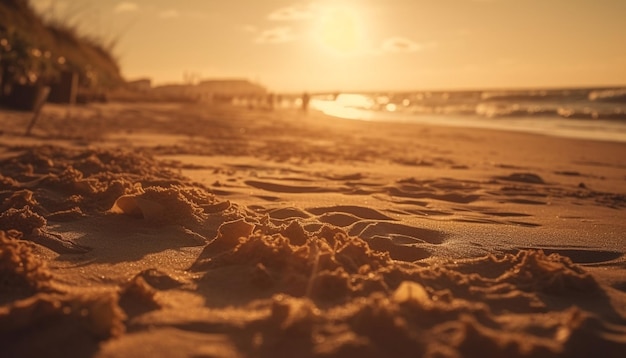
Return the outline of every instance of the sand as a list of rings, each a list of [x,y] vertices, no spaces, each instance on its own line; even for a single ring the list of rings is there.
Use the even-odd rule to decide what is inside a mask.
[[[0,111],[0,342],[3,357],[307,357],[406,357],[538,357],[623,357],[626,347],[626,144],[482,129],[351,121],[291,110],[257,111],[224,106],[160,103],[114,103],[71,108],[46,105],[31,137],[23,136],[30,114]]]

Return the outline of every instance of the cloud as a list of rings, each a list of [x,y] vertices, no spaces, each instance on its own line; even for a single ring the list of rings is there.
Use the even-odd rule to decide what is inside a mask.
[[[158,15],[160,18],[165,19],[169,19],[176,18],[180,17],[180,13],[177,10],[173,9],[169,9],[167,10],[161,11]]]
[[[250,33],[254,33],[258,32],[258,28],[256,26],[248,24],[249,25],[244,25],[242,28],[243,31]]]
[[[312,6],[300,7],[302,6],[291,6],[278,9],[274,11],[268,15],[268,19],[272,21],[296,21],[309,19],[314,16],[314,12]]]
[[[295,35],[290,27],[278,27],[263,31],[260,34],[256,39],[255,42],[261,44],[277,44],[289,42],[295,40]]]
[[[402,37],[390,37],[383,41],[381,48],[383,52],[402,53],[411,53],[419,51],[423,49],[423,46],[409,39]]]
[[[133,12],[139,10],[139,6],[135,3],[129,2],[120,2],[115,6],[114,11],[116,13]]]

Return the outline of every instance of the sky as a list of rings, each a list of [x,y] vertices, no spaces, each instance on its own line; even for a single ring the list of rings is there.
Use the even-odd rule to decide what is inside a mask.
[[[85,33],[117,42],[114,50],[126,79],[151,78],[155,84],[177,83],[212,78],[247,78],[276,91],[392,91],[442,89],[521,88],[626,85],[626,0],[314,0],[310,1],[266,0],[30,0],[44,16],[56,17],[76,25]]]

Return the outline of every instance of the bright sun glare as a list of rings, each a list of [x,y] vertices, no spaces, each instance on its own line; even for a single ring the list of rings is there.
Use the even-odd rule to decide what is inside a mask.
[[[353,8],[334,6],[333,7],[325,8],[321,13],[315,27],[314,34],[321,46],[325,49],[341,55],[348,55],[357,53],[362,47],[363,37],[363,29],[358,14]]]

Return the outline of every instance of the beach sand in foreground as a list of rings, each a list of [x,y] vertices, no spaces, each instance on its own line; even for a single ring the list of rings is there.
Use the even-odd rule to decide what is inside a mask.
[[[295,111],[262,111],[184,104],[110,104],[73,108],[47,106],[29,138],[22,135],[30,119],[28,113],[0,112],[0,231],[0,325],[3,354],[9,357],[68,356],[222,357],[251,356],[415,356],[438,357],[506,356],[586,357],[592,354],[620,358],[626,350],[626,144],[579,140],[513,132],[421,125],[350,121]]]

